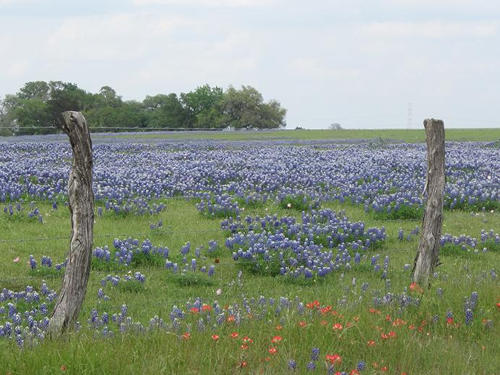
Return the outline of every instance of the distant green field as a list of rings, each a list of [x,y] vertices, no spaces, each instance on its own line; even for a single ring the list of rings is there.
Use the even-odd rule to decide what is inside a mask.
[[[374,139],[381,138],[385,140],[401,141],[411,143],[425,142],[425,134],[424,129],[419,130],[393,129],[372,130],[362,129],[354,129],[352,130],[281,130],[259,131],[215,132],[206,131],[150,133],[138,134],[102,135],[103,138],[111,137],[116,138],[153,139],[202,139],[225,140],[299,140],[316,140],[327,139],[331,140],[338,139]],[[446,129],[446,140],[451,141],[494,141],[500,139],[500,128],[481,128],[473,129]]]

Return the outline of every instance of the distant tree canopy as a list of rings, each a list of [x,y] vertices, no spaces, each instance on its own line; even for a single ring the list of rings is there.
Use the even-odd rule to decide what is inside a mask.
[[[36,81],[27,83],[14,95],[7,95],[0,102],[0,134],[40,134],[54,132],[46,127],[54,126],[61,120],[60,115],[64,110],[82,111],[93,130],[119,131],[125,128],[160,129],[219,129],[230,127],[237,129],[248,128],[277,128],[286,126],[285,118],[286,112],[275,99],[265,103],[262,96],[254,87],[242,86],[239,90],[232,87],[225,91],[221,88],[203,85],[190,92],[178,95],[174,93],[148,96],[142,101],[124,101],[110,86],[103,86],[98,93],[91,93],[79,88],[76,84],[58,81]]]
[[[330,123],[329,129],[332,130],[343,130],[343,126],[342,128],[341,124],[337,123],[332,123],[331,125]]]

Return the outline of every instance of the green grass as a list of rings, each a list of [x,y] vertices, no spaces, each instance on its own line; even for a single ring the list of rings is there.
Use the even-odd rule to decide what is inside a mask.
[[[422,298],[420,305],[401,310],[395,305],[377,307],[380,313],[370,313],[374,298],[385,293],[386,282],[366,262],[358,269],[334,273],[325,279],[311,280],[292,280],[239,268],[224,245],[225,235],[220,228],[220,219],[207,218],[198,212],[193,201],[174,198],[166,201],[166,209],[158,215],[96,216],[94,247],[107,245],[111,248],[114,237],[149,238],[154,245],[168,246],[172,257],[179,259],[179,250],[187,241],[191,241],[191,254],[197,246],[204,246],[201,262],[207,265],[219,260],[213,278],[201,273],[172,274],[162,264],[145,260],[124,269],[92,269],[80,321],[85,326],[91,310],[119,312],[122,304],[127,304],[129,317],[146,325],[155,314],[167,321],[173,304],[185,308],[185,302],[199,296],[207,303],[217,300],[221,306],[241,305],[243,297],[287,297],[293,301],[297,295],[304,302],[319,301],[322,306],[329,305],[339,313],[325,315],[309,309],[301,316],[295,309],[277,316],[271,307],[263,316],[246,317],[240,326],[227,321],[219,329],[209,328],[198,332],[197,323],[201,314],[190,314],[187,320],[192,326],[190,340],[184,340],[181,335],[188,329],[185,325],[179,332],[167,332],[115,334],[114,338],[95,338],[95,331],[83,329],[56,340],[47,340],[32,348],[18,349],[15,343],[0,339],[0,374],[241,374],[288,374],[288,359],[297,360],[298,373],[304,373],[313,346],[321,350],[316,372],[325,373],[324,360],[327,353],[342,355],[342,364],[337,370],[351,371],[361,359],[367,363],[363,374],[382,374],[381,368],[387,365],[389,374],[495,374],[500,367],[499,338],[498,279],[492,280],[489,272],[500,263],[500,253],[496,250],[465,256],[444,253],[431,287]],[[38,262],[42,255],[50,255],[56,264],[64,259],[69,245],[70,222],[67,207],[52,210],[49,204],[38,203],[45,222],[11,221],[0,215],[0,288],[23,289],[27,284],[39,289],[43,279],[52,288],[59,289],[62,278],[30,271],[27,261],[32,253]],[[365,221],[366,227],[385,226],[388,238],[381,247],[370,251],[367,255],[378,254],[390,256],[389,275],[392,293],[400,294],[410,285],[410,271],[403,266],[413,262],[418,240],[400,242],[397,238],[399,227],[407,233],[422,223],[420,218],[391,219],[365,213],[362,207],[328,202],[321,207],[344,211],[351,221]],[[444,212],[443,233],[458,235],[463,233],[478,237],[481,229],[500,229],[500,216],[498,212],[475,215],[458,210]],[[101,302],[97,297],[100,281],[109,274],[122,276],[129,271],[146,274],[145,284],[121,281],[117,288],[109,285],[104,288],[110,300]],[[246,209],[242,215],[271,214],[301,216],[298,211],[279,207],[275,202]],[[463,301],[473,291],[479,292],[479,300],[472,326],[464,326]],[[209,240],[216,240],[220,247],[213,256],[206,253]],[[453,311],[458,326],[448,326],[445,319],[447,311]],[[386,320],[386,315],[406,321],[405,325],[395,326]],[[241,337],[247,335],[254,340],[247,350],[243,350]],[[382,340],[381,333],[396,331],[397,339]],[[163,219],[163,228],[151,230],[148,225]],[[281,342],[272,344],[270,339],[277,334],[283,338]],[[332,330],[333,323],[342,323],[343,331]],[[482,320],[493,320],[493,328],[486,328]],[[279,350],[274,356],[267,351],[272,345]],[[360,288],[365,281],[369,286],[365,293]],[[212,333],[221,336],[217,342],[212,339]],[[431,323],[434,315],[439,317],[438,323]],[[438,287],[443,290],[442,298],[437,295]],[[368,340],[375,340],[375,346],[368,346]],[[229,336],[238,331],[238,340]],[[19,255],[20,262],[12,262]]]
[[[98,135],[104,139],[115,138],[121,138],[137,140],[158,139],[206,139],[236,141],[241,140],[317,140],[329,139],[332,140],[337,139],[341,140],[350,139],[366,139],[402,141],[412,143],[425,142],[425,133],[423,129],[386,129],[372,130],[366,129],[332,130],[277,130],[255,131],[229,132],[209,132],[205,131],[187,132],[146,133],[130,135],[125,134],[111,135]],[[492,142],[500,139],[500,128],[470,128],[466,129],[446,129],[446,141],[481,141]]]

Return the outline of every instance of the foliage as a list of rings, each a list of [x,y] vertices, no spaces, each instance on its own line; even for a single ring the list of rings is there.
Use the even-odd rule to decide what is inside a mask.
[[[424,209],[422,206],[412,205],[400,205],[397,209],[393,206],[383,210],[374,211],[373,214],[377,219],[398,220],[409,220],[420,219],[423,217]]]
[[[14,95],[6,95],[0,106],[0,134],[8,135],[10,128],[16,134],[37,134],[52,133],[56,129],[46,128],[60,124],[62,112],[67,110],[82,111],[93,131],[106,131],[133,128],[142,129],[181,128],[196,129],[219,128],[230,126],[237,128],[273,128],[284,126],[284,118],[286,111],[274,100],[264,104],[261,93],[249,86],[243,86],[240,91],[230,87],[226,93],[222,88],[203,85],[188,93],[181,93],[179,97],[175,93],[147,96],[142,102],[134,101],[124,101],[110,86],[103,86],[98,93],[91,93],[79,88],[76,84],[58,81],[35,81],[28,82]]]
[[[291,195],[285,195],[279,199],[279,207],[283,209],[291,209],[296,210],[300,212],[309,210],[312,208],[319,208],[319,201],[313,201],[309,198],[303,194],[298,194],[294,195],[290,194]]]
[[[247,129],[254,128],[277,128],[286,126],[285,119],[286,110],[280,107],[279,103],[273,100],[264,104],[262,95],[254,88],[250,86],[243,86],[240,90],[230,87],[226,92],[223,98],[221,106],[223,115],[222,122],[225,126],[230,126],[239,129],[243,128]]]

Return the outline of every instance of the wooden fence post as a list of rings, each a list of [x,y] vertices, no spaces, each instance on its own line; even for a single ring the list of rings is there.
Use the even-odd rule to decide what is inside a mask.
[[[93,240],[94,208],[94,196],[92,188],[92,169],[93,163],[91,138],[85,118],[80,112],[68,111],[63,113],[62,129],[68,136],[71,144],[73,155],[72,169],[70,174],[68,187],[69,209],[71,216],[72,229],[69,255],[61,290],[49,323],[49,335],[58,336],[67,330],[72,329],[78,317],[85,295],[90,272],[91,253]]]
[[[425,119],[424,124],[426,134],[427,152],[427,177],[424,192],[427,193],[427,199],[422,227],[422,232],[413,268],[413,281],[424,287],[429,287],[429,278],[434,269],[439,263],[439,252],[442,226],[445,179],[445,140],[444,125],[442,120],[430,119]]]

